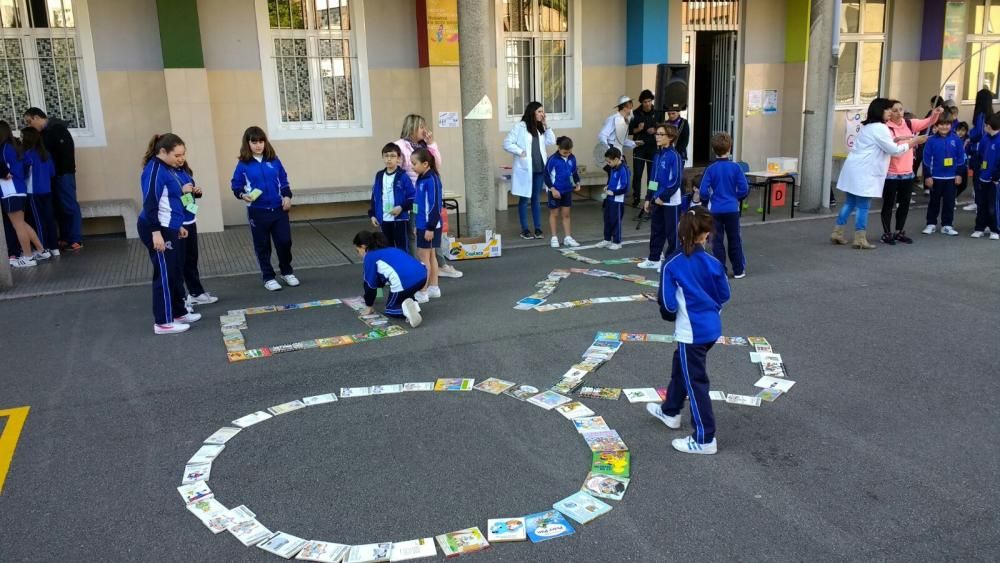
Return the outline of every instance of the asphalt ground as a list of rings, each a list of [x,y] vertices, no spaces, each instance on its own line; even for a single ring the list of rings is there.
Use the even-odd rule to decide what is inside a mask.
[[[725,335],[764,336],[783,357],[795,388],[775,402],[757,408],[715,403],[719,454],[691,457],[671,450],[669,440],[691,431],[686,412],[683,431],[671,431],[628,401],[583,400],[620,433],[632,452],[632,480],[625,498],[609,513],[563,539],[500,545],[471,557],[478,561],[853,560],[995,560],[1000,552],[1000,467],[997,364],[1000,293],[1000,242],[968,239],[970,214],[958,214],[961,237],[916,235],[917,243],[864,252],[828,244],[830,221],[791,222],[744,229],[749,276],[732,282],[733,298],[723,313]],[[222,298],[188,334],[166,337],[152,335],[148,286],[0,302],[0,332],[6,352],[0,378],[0,408],[31,406],[0,500],[0,561],[274,561],[276,556],[243,546],[227,533],[214,536],[185,508],[176,490],[186,461],[208,435],[242,415],[305,396],[338,391],[342,387],[432,380],[438,377],[499,377],[545,388],[576,362],[599,330],[671,333],[652,303],[611,304],[542,313],[511,309],[552,268],[586,267],[543,247],[506,252],[502,258],[460,264],[465,278],[441,281],[444,297],[425,306],[425,324],[401,336],[339,348],[300,351],[228,365],[216,317],[229,309],[359,295],[360,265],[302,271],[302,287],[267,294],[254,275],[209,280],[208,289]],[[401,541],[478,525],[485,532],[487,519],[541,512],[578,489],[589,469],[590,452],[571,424],[557,414],[508,397],[474,391],[351,398],[282,415],[240,432],[213,465],[210,486],[225,506],[248,505],[270,530],[347,544]],[[247,343],[261,345],[360,332],[365,327],[342,306],[248,316]],[[674,345],[629,342],[587,382],[618,387],[665,386]],[[745,348],[717,345],[708,356],[713,388],[752,395],[758,374]],[[639,293],[642,287],[622,282],[573,276],[557,289],[550,301]],[[587,251],[594,258],[642,255],[642,244],[619,251]],[[641,272],[626,265],[602,267],[619,273]]]

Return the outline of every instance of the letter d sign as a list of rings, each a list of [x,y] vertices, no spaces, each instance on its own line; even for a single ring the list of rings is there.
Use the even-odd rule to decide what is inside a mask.
[[[776,183],[772,185],[771,192],[771,207],[784,207],[786,200],[786,189],[787,187],[785,183]]]

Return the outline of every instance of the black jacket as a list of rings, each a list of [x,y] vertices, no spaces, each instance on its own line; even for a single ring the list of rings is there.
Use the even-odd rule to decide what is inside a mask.
[[[649,112],[645,112],[640,108],[634,110],[632,119],[629,125],[630,134],[640,123],[644,124],[643,131],[631,135],[635,141],[644,141],[643,145],[633,151],[642,155],[651,156],[656,152],[655,135],[646,132],[648,129],[653,128],[658,124],[662,122],[664,118],[663,114],[654,109]]]
[[[75,146],[73,138],[65,123],[53,118],[49,118],[48,123],[41,133],[43,144],[53,159],[56,175],[74,174],[76,170],[75,161]]]

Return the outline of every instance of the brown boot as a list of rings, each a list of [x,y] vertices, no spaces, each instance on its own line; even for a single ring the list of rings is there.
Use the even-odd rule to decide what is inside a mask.
[[[867,241],[866,234],[866,230],[856,230],[853,245],[854,248],[867,250],[876,248],[876,246],[871,244]]]
[[[835,226],[830,238],[833,244],[844,245],[848,244],[848,241],[844,237],[844,231],[842,226]]]

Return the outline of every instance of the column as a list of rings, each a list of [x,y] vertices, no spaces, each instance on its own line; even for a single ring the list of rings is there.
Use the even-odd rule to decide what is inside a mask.
[[[637,99],[642,89],[655,90],[656,65],[669,62],[668,53],[674,56],[673,62],[680,62],[681,51],[680,14],[680,2],[672,2],[677,6],[671,6],[669,0],[628,0],[626,10],[626,84],[627,94]],[[676,32],[670,27],[671,22],[675,24]],[[671,21],[672,12],[678,12]]]
[[[494,169],[489,150],[489,128],[495,124],[494,119],[462,119],[462,136],[465,173],[466,206],[470,235],[480,236],[487,230],[496,229],[496,191],[494,187]],[[487,2],[465,0],[458,4],[458,24],[461,41],[460,74],[461,116],[465,116],[486,96],[495,102],[495,97],[490,97],[487,75],[490,69],[489,39],[493,29]]]
[[[13,283],[11,270],[8,260],[7,262],[8,250],[5,236],[0,232],[0,258],[2,258],[2,264],[0,264],[0,288],[8,288],[13,287]]]
[[[809,140],[803,145],[801,173],[801,208],[808,212],[817,212],[829,207],[832,158],[833,87],[836,70],[833,54],[834,28],[837,21],[839,2],[835,0],[811,0],[809,41],[804,115],[803,138]]]

